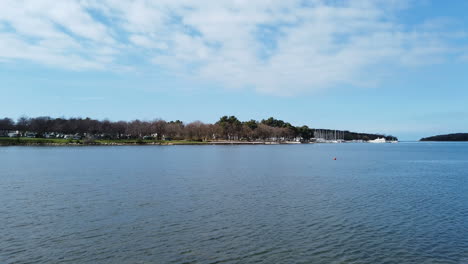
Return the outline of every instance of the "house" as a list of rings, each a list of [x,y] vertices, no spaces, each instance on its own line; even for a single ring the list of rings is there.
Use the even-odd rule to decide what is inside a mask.
[[[14,132],[12,132],[8,133],[8,137],[12,138],[19,137],[22,135],[17,131]]]

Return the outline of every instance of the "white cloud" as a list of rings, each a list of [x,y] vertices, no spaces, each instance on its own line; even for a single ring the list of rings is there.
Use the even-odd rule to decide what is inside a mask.
[[[387,69],[440,62],[452,51],[450,37],[467,38],[463,32],[449,32],[442,22],[426,21],[420,25],[404,25],[396,19],[398,12],[408,7],[408,1],[381,1],[373,0],[337,1],[312,0],[307,2],[299,1],[259,0],[255,1],[239,0],[232,1],[146,0],[125,1],[121,0],[2,0],[0,4],[0,61],[27,60],[43,64],[82,70],[129,68],[139,69],[139,64],[123,62],[122,57],[137,56],[178,75],[184,75],[189,78],[218,83],[226,87],[242,88],[251,87],[260,92],[281,95],[292,95],[315,91],[340,84],[361,84],[376,82],[376,78],[365,73],[383,64]]]

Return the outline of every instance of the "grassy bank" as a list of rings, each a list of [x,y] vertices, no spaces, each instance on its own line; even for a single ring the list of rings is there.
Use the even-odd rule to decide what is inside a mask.
[[[224,140],[218,141],[205,141],[175,140],[168,141],[160,140],[125,139],[103,140],[80,140],[64,139],[32,138],[18,138],[0,137],[0,146],[35,146],[39,145],[50,146],[62,146],[97,145],[105,146],[120,145],[266,145],[289,144],[297,144],[297,142],[286,142],[242,141],[228,141]]]
[[[40,138],[18,138],[0,137],[0,145],[6,146],[23,145],[195,145],[208,144],[209,142],[178,140],[171,141],[155,140],[127,139],[105,140],[95,140],[91,141],[87,140],[56,139]]]

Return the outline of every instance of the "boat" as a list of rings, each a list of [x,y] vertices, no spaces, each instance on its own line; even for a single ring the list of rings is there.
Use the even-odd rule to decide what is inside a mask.
[[[386,139],[384,138],[378,138],[376,139],[367,141],[370,143],[386,143]]]

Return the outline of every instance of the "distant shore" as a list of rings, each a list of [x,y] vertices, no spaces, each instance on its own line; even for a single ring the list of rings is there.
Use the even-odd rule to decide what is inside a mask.
[[[200,141],[178,140],[148,140],[132,139],[110,140],[77,140],[59,139],[37,138],[16,138],[0,137],[0,146],[123,146],[146,145],[267,145],[290,144],[300,144],[300,142],[286,141],[282,141],[278,142],[274,141],[229,141],[225,140],[219,141]]]
[[[430,141],[439,142],[437,141],[444,142],[459,142],[468,141],[468,133],[452,133],[454,134],[449,134],[433,136],[420,139],[420,141]]]

